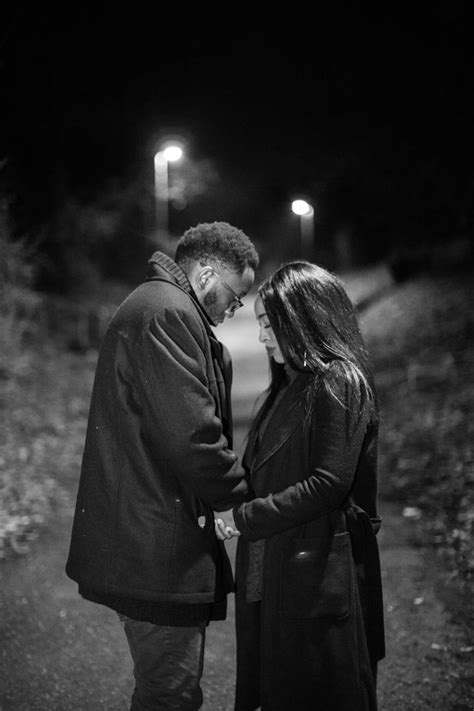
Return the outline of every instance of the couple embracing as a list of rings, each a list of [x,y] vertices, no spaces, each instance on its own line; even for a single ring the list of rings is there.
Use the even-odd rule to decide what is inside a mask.
[[[132,657],[135,683],[130,709],[197,711],[204,704],[201,688],[206,627],[211,621],[225,619],[228,592],[236,595],[237,669],[235,711],[376,710],[376,664],[384,655],[383,609],[377,539],[377,405],[372,375],[352,304],[337,276],[303,260],[283,265],[259,286],[254,306],[259,338],[269,356],[271,381],[251,426],[242,463],[232,449],[231,364],[227,350],[216,338],[213,327],[232,317],[253,284],[258,263],[257,252],[245,233],[223,221],[191,227],[179,240],[174,261],[159,251],[150,258],[147,279],[124,300],[111,320],[99,351],[66,572],[85,599],[114,609],[124,628]],[[227,538],[238,535],[235,580],[225,547]]]

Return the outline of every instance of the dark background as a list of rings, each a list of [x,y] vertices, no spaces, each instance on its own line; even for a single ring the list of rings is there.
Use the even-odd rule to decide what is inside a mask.
[[[1,62],[5,101],[1,178],[13,236],[27,236],[41,256],[37,287],[66,293],[90,285],[100,276],[134,282],[143,272],[143,260],[157,247],[173,252],[173,239],[198,221],[226,220],[244,229],[257,244],[264,264],[299,256],[299,220],[289,209],[292,197],[305,196],[316,206],[313,258],[329,268],[342,269],[383,259],[406,264],[427,259],[427,253],[472,241],[474,210],[472,75],[473,59],[468,4],[454,2],[366,9],[335,4],[262,11],[240,5],[219,8],[151,5],[104,6],[20,7],[3,12]],[[154,231],[153,156],[164,138],[178,136],[185,145],[185,159],[171,168],[170,242],[158,244]]]

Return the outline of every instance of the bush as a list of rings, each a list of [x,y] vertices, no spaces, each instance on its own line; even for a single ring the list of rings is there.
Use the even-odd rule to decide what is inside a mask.
[[[53,478],[44,475],[44,468],[38,465],[38,447],[34,447],[29,429],[33,412],[31,382],[38,370],[37,351],[27,345],[29,337],[35,332],[35,312],[40,299],[30,288],[34,276],[33,253],[24,240],[12,240],[9,233],[7,205],[5,199],[0,205],[0,328],[1,349],[0,354],[0,399],[5,416],[0,433],[1,454],[0,459],[0,559],[12,551],[19,554],[27,552],[29,545],[49,516],[53,499],[57,497],[58,487]]]

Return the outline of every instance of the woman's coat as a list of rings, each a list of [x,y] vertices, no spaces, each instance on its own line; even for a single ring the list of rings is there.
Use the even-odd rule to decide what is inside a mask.
[[[305,393],[311,377],[303,373],[297,375],[272,413],[258,447],[252,430],[244,459],[255,497],[234,510],[236,524],[242,535],[239,539],[236,565],[237,693],[236,710],[248,711],[262,705],[262,711],[367,709],[376,709],[373,674],[376,661],[384,656],[384,643],[380,572],[377,545],[369,519],[376,519],[377,429],[373,403],[356,397],[334,365],[333,370],[338,400],[319,389],[310,417],[305,419]],[[265,540],[261,613],[245,599],[248,556],[248,541]]]

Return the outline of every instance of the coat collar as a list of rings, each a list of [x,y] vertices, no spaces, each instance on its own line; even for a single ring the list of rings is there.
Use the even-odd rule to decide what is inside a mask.
[[[151,257],[148,262],[147,277],[147,281],[167,281],[175,284],[189,295],[198,311],[202,319],[207,332],[214,360],[220,364],[225,374],[225,383],[228,390],[227,394],[228,402],[230,402],[230,386],[232,379],[232,365],[230,355],[227,348],[219,341],[211,326],[215,326],[209,318],[206,312],[200,304],[187,276],[180,266],[168,256],[160,251],[156,251]]]
[[[160,280],[165,280],[176,284],[190,295],[197,307],[207,326],[209,334],[214,338],[216,338],[209,326],[215,326],[199,302],[196,295],[186,274],[177,263],[168,256],[160,251],[156,251],[151,257],[148,262],[147,277],[147,281]]]
[[[266,426],[259,446],[253,459],[250,463],[252,473],[258,469],[282,447],[297,427],[302,424],[304,413],[304,393],[310,382],[311,376],[305,373],[299,373],[287,388],[283,396],[272,413]]]
[[[167,278],[174,281],[183,289],[192,295],[193,291],[191,285],[185,273],[178,264],[165,254],[157,250],[151,257],[148,262],[147,276],[147,280],[151,280],[154,278]]]

